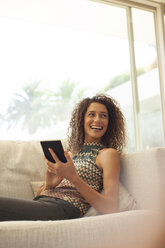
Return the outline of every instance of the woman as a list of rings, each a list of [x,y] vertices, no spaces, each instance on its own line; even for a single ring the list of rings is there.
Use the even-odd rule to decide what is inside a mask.
[[[18,219],[35,220],[54,220],[76,218],[83,216],[91,206],[98,210],[101,214],[112,213],[117,210],[118,202],[118,187],[120,168],[120,161],[119,156],[125,144],[125,128],[123,115],[116,101],[108,96],[100,94],[90,98],[85,98],[77,105],[72,114],[70,125],[70,133],[68,139],[68,149],[70,152],[65,151],[66,163],[62,163],[50,148],[50,152],[56,163],[53,163],[44,158],[47,166],[46,172],[45,183],[39,191],[33,201],[17,200],[9,199],[5,198],[4,200],[0,199],[0,205],[3,205],[2,210],[0,206],[0,213],[4,213],[8,220]],[[16,210],[11,214],[12,205]],[[5,208],[10,210],[5,212]],[[105,191],[101,194],[102,189]]]

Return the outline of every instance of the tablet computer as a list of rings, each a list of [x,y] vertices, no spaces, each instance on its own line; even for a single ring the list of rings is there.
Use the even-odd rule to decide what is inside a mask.
[[[43,150],[45,157],[50,161],[54,163],[55,163],[55,162],[51,154],[48,149],[51,148],[55,153],[58,157],[60,161],[64,162],[68,162],[67,161],[64,154],[64,150],[62,145],[61,140],[51,140],[47,141],[40,141],[41,146]]]

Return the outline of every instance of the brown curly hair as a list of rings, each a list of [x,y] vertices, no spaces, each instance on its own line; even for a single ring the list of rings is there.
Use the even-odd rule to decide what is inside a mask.
[[[84,130],[84,117],[87,110],[89,106],[92,102],[96,102],[105,105],[108,111],[109,118],[108,127],[106,132],[102,138],[102,144],[103,144],[108,148],[112,148],[116,149],[119,153],[119,155],[122,151],[125,145],[126,140],[125,119],[116,100],[109,96],[104,94],[96,94],[98,95],[91,97],[93,98],[85,98],[78,103],[72,113],[71,119],[70,121],[70,125],[68,129],[68,148],[71,152],[75,153],[79,151],[82,147],[84,143],[84,139],[85,135]]]

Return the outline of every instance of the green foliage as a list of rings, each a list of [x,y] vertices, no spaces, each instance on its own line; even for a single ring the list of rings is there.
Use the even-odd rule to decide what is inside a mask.
[[[39,81],[31,82],[22,87],[21,93],[15,93],[7,110],[7,117],[8,129],[19,124],[22,128],[27,130],[31,134],[35,133],[39,128],[43,127],[47,127],[56,123],[56,122],[65,120],[70,117],[70,113],[72,109],[76,99],[83,97],[85,90],[86,89],[82,89],[77,92],[76,97],[74,96],[77,85],[76,83],[69,80],[66,80],[61,83],[62,84],[57,92],[53,92],[46,89],[41,89],[40,83]]]
[[[50,94],[46,93],[45,94],[45,90],[41,90],[40,87],[40,81],[36,81],[23,86],[21,94],[16,93],[13,98],[7,110],[7,114],[8,126],[9,128],[18,124],[18,123],[22,123],[22,127],[23,129],[27,129],[31,134],[36,132],[36,130],[40,127],[46,126],[50,125],[51,121],[51,111],[49,103],[50,98]]]
[[[80,88],[82,89],[78,89],[80,90],[78,91],[76,97],[77,95],[76,99],[76,102],[80,100],[84,97],[86,89],[84,88]]]
[[[70,99],[72,96],[76,86],[76,83],[72,81],[71,82],[68,78],[68,80],[66,80],[62,82],[58,92],[54,94],[56,95],[54,96],[56,96],[63,100],[66,99]]]
[[[0,123],[1,125],[4,121],[5,120],[3,114],[0,113]]]
[[[58,92],[54,93],[54,112],[56,115],[56,121],[63,121],[71,117],[70,116],[70,115],[75,103],[81,99],[82,98],[83,98],[85,91],[85,89],[79,89],[77,92],[77,88],[78,84],[68,79],[62,82]]]
[[[104,87],[103,92],[105,92],[122,84],[127,82],[131,79],[131,75],[130,72],[126,72],[128,71],[124,72],[123,73],[118,75],[111,79],[108,85]],[[138,68],[137,71],[137,76],[138,76],[145,73],[145,70],[142,68]]]

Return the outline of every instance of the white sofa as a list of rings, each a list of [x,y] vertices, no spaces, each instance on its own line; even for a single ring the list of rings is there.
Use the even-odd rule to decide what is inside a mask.
[[[165,148],[155,148],[148,150],[124,155],[121,159],[121,174],[120,181],[134,198],[137,203],[138,209],[134,210],[129,210],[112,214],[101,215],[97,216],[87,216],[72,220],[50,221],[12,221],[0,222],[0,248],[93,248],[147,248],[152,246],[157,240],[159,232],[159,212],[161,204],[161,193],[165,169]],[[0,196],[21,197],[19,198],[32,199],[34,196],[34,188],[32,188],[33,182],[44,181],[45,165],[43,159],[43,154],[40,145],[38,141],[0,141]]]

